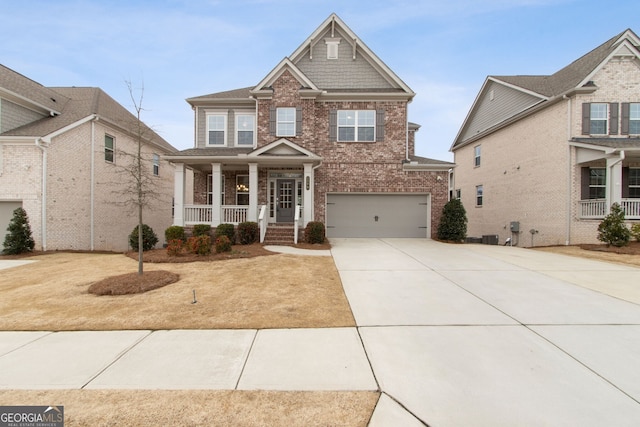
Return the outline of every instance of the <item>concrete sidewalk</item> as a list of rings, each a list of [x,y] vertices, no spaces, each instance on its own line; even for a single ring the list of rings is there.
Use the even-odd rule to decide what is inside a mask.
[[[111,389],[374,390],[383,392],[369,426],[444,426],[637,425],[640,416],[640,269],[520,248],[478,245],[448,245],[421,239],[332,239],[332,254],[358,327],[354,328],[257,330],[206,330],[74,332],[0,332],[0,389],[100,388]]]

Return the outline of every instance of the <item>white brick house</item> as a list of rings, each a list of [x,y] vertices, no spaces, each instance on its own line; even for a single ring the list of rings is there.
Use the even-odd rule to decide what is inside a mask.
[[[332,14],[288,57],[284,59],[255,86],[191,98],[187,100],[195,112],[195,147],[165,157],[176,164],[176,225],[187,225],[202,222],[213,224],[258,221],[263,231],[270,225],[285,224],[295,230],[313,220],[325,223],[328,237],[430,237],[435,234],[442,209],[448,198],[448,178],[452,163],[414,156],[414,135],[420,126],[407,122],[407,106],[416,94],[382,62],[338,16]],[[192,170],[194,174],[194,195],[185,192],[183,182]],[[185,203],[192,195],[195,204]]]
[[[597,243],[597,226],[615,201],[622,205],[630,222],[640,221],[640,40],[633,31],[627,29],[551,76],[489,76],[485,81],[452,146],[456,165],[454,186],[466,208],[469,221],[468,236],[498,235],[500,243],[511,237],[519,246],[532,246]],[[512,225],[519,230],[512,233]]]
[[[126,153],[135,153],[137,148],[134,116],[99,88],[45,87],[0,64],[0,241],[4,240],[8,223],[15,208],[21,206],[28,214],[37,250],[92,250],[125,251],[128,246],[128,236],[137,223],[136,211],[122,203],[129,197],[122,194],[129,180],[123,170],[132,160]],[[177,151],[156,133],[144,127],[143,157],[154,181],[159,198],[151,203],[144,213],[144,220],[160,237],[172,222],[173,166],[160,156]]]

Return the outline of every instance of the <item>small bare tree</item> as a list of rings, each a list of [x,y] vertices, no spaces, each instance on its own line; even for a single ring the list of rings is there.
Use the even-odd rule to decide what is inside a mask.
[[[138,274],[142,275],[144,271],[143,262],[143,209],[149,205],[152,200],[162,200],[157,188],[158,177],[154,176],[152,170],[149,166],[152,160],[146,158],[143,152],[143,145],[152,138],[153,131],[142,122],[144,86],[140,88],[138,97],[131,81],[126,81],[127,86],[133,106],[134,117],[128,125],[128,130],[135,140],[136,146],[136,151],[132,153],[120,150],[117,155],[128,159],[119,163],[119,172],[126,176],[119,184],[119,188],[116,192],[121,196],[118,200],[125,205],[133,207],[137,210],[138,224]]]

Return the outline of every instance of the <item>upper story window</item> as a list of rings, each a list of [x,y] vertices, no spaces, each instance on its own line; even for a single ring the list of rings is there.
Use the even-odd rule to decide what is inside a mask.
[[[105,161],[107,162],[114,163],[115,155],[114,157],[115,149],[115,138],[109,135],[105,135]]]
[[[277,113],[276,135],[285,137],[290,136],[296,136],[296,108],[292,107],[287,107],[285,108],[277,108]]]
[[[251,114],[236,114],[236,145],[253,146],[254,142],[255,128],[255,115]]]
[[[640,103],[629,103],[628,106],[629,111],[628,118],[628,133],[631,134],[636,135],[640,134]],[[623,104],[623,129],[624,127],[624,122],[626,118],[625,111],[625,104]]]
[[[159,175],[160,159],[159,155],[155,154],[153,154],[153,160],[152,158],[153,166],[153,174],[154,176],[158,176]]]
[[[376,110],[339,110],[337,113],[338,141],[343,142],[347,141],[362,142],[371,142],[375,141],[376,117]]]
[[[481,146],[479,145],[474,147],[474,165],[475,167],[479,167],[481,164]]]
[[[226,137],[226,127],[227,118],[226,114],[207,114],[207,145],[225,145]]]
[[[607,134],[608,126],[608,104],[604,103],[590,103],[590,129],[589,133],[593,135],[602,135]]]

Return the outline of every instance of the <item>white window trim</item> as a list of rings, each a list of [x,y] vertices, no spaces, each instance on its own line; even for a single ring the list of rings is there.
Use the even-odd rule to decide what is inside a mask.
[[[480,167],[481,165],[481,145],[478,145],[474,147],[474,167]]]
[[[634,102],[630,103],[629,104],[629,134],[632,135],[640,135],[640,131],[635,133],[631,131],[631,126],[632,122],[636,122],[640,123],[640,108],[640,103]],[[632,117],[631,110],[632,105],[637,105],[639,110],[638,115],[639,113],[639,117]]]
[[[206,120],[205,145],[211,147],[222,147],[227,146],[228,120],[228,114],[225,112],[207,112],[205,120]],[[209,122],[209,117],[217,116],[222,117],[224,122],[222,132],[223,130],[223,144],[210,144],[209,131],[210,133]],[[219,131],[219,129],[214,129],[215,131]]]
[[[234,126],[235,130],[234,139],[234,145],[237,147],[256,147],[257,135],[256,126],[257,128],[257,121],[255,112],[251,111],[243,112],[245,111],[238,111],[235,115],[235,122]],[[238,139],[240,129],[238,123],[240,116],[249,116],[253,117],[253,128],[252,130],[253,134],[252,143],[251,145],[247,144],[239,144],[239,137]]]
[[[108,134],[105,134],[104,146],[105,150],[104,152],[105,156],[104,159],[106,163],[115,164],[116,162],[115,152],[116,150],[116,137]],[[111,138],[113,144],[112,148],[108,148],[106,144],[106,138]],[[107,160],[106,155],[106,154],[108,150],[110,150],[112,154],[112,160]]]
[[[278,107],[276,110],[276,136],[281,137],[295,137],[297,129],[296,128],[296,107]],[[279,115],[280,111],[284,111],[285,110],[293,110],[293,121],[281,121]],[[293,129],[292,133],[283,133],[281,130],[281,123],[289,125],[289,124],[293,124]]]
[[[245,195],[249,195],[250,191],[250,188],[248,187],[249,183],[249,175],[245,174],[239,174],[237,175],[236,176],[236,205],[240,207],[239,199],[238,197],[240,194]],[[239,187],[238,178],[240,177],[246,177],[247,179],[247,190],[245,191],[239,191]]]
[[[213,194],[212,187],[212,174],[208,174],[207,177],[207,205],[212,205]],[[225,198],[225,178],[224,174],[221,174],[221,205],[224,206]],[[209,202],[211,199],[211,203]]]
[[[152,158],[152,163],[153,175],[155,176],[159,176],[160,172],[160,157],[157,153],[153,153]]]
[[[337,131],[336,140],[339,142],[359,142],[372,143],[376,142],[377,117],[376,110],[338,110],[336,120]],[[368,112],[373,113],[373,125],[359,126],[358,123],[358,117],[361,112]],[[351,112],[355,114],[354,121],[354,125],[340,125],[340,112]],[[373,128],[373,138],[370,140],[358,140],[358,128],[369,128],[371,127]],[[340,128],[354,128],[354,140],[340,140]]]
[[[475,199],[475,206],[478,207],[482,207],[484,204],[484,190],[483,185],[478,185],[476,186]],[[477,202],[480,200],[480,203]]]
[[[602,102],[595,102],[590,104],[590,127],[589,129],[590,135],[608,135],[610,126],[610,117],[609,104]],[[594,120],[600,121],[605,120],[605,128],[603,133],[591,133],[591,122],[596,121]],[[594,118],[592,114],[594,113],[592,109],[594,105],[601,105],[605,106],[605,111],[604,118]]]

